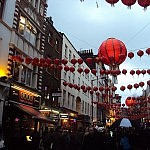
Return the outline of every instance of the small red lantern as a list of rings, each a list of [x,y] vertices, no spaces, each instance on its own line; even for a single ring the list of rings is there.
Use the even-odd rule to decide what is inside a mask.
[[[55,60],[54,58],[54,63],[55,65],[59,65],[60,61],[60,60],[56,58]]]
[[[69,71],[69,66],[65,66],[64,69],[66,72]]]
[[[117,87],[113,86],[112,89],[112,91],[116,91],[117,89]]]
[[[118,66],[119,65],[123,62],[125,61],[127,54],[127,50],[125,44],[121,41],[117,39],[113,38],[109,38],[103,42],[100,46],[98,52],[99,59],[100,58],[104,57],[105,59],[105,61],[103,63],[109,66],[114,68],[114,66]]]
[[[149,47],[146,51],[147,54],[150,55],[150,49]]]
[[[45,61],[45,63],[49,64],[48,65],[53,61],[49,58],[46,58]]]
[[[95,63],[99,63],[100,62],[100,58],[99,57],[95,57],[94,61]]]
[[[81,89],[84,90],[85,88],[84,84],[83,86],[82,84]]]
[[[94,86],[96,87],[93,87],[93,90],[96,91],[98,90],[98,87]]]
[[[97,70],[96,69],[92,69],[91,71],[95,76],[97,72]]]
[[[144,85],[144,82],[140,82],[139,85],[141,87],[145,86]]]
[[[81,58],[80,58],[77,60],[79,64],[82,64],[83,63],[83,59]]]
[[[130,7],[136,3],[136,0],[121,0],[123,4],[129,7],[130,8],[132,8]]]
[[[138,0],[138,3],[142,8],[143,6],[145,10],[150,4],[150,1],[148,0]]]
[[[92,90],[90,90],[90,94],[93,94],[95,92]]]
[[[74,66],[77,62],[77,61],[74,57],[72,60],[71,58],[71,62]]]
[[[66,59],[62,59],[61,63],[62,61],[62,64],[66,65],[68,62],[68,60]]]
[[[85,68],[84,71],[87,75],[90,71],[88,68]]]
[[[147,73],[150,74],[150,69],[149,70],[148,68]]]
[[[132,89],[132,85],[130,84],[126,86],[128,87],[127,88],[130,90]]]
[[[129,52],[128,55],[128,56],[131,60],[134,56],[134,53],[133,52]]]
[[[148,80],[147,83],[150,87],[150,80]]]
[[[93,60],[92,58],[87,58],[86,61],[88,64],[92,64]]]
[[[59,65],[57,66],[58,70],[62,70],[63,68],[63,66],[61,65]]]
[[[125,76],[127,72],[127,70],[125,69],[123,69],[122,72]]]
[[[141,50],[140,49],[137,53],[138,56],[142,57],[144,54],[145,53]]]
[[[127,106],[133,106],[134,104],[134,100],[130,97],[128,97],[125,102]]]
[[[44,59],[46,58],[40,58],[40,60],[39,60],[41,64],[44,64],[46,60]]]
[[[143,69],[141,72],[143,75],[143,77],[146,73],[146,70]]]
[[[70,69],[70,72],[74,72],[75,70],[76,69],[72,66],[68,69]]]
[[[135,83],[134,85],[134,89],[135,87],[137,89],[139,86],[139,84]]]
[[[104,87],[102,86],[101,87],[100,85],[99,90],[101,93],[104,89]]]
[[[67,85],[71,88],[73,88],[73,84],[71,83],[70,83]]]
[[[78,68],[77,70],[80,74],[84,71],[83,70],[82,68]]]
[[[65,80],[63,83],[64,86],[67,86],[68,84]]]
[[[133,71],[132,69],[130,72],[131,75],[134,75],[135,73],[134,69]]]
[[[140,70],[136,70],[136,74],[139,75],[141,74],[141,71]]]
[[[32,58],[28,57],[25,58],[25,63],[29,65],[32,61]]]
[[[122,91],[123,91],[127,88],[125,86],[121,86],[120,89]]]
[[[106,3],[107,1],[110,5],[111,3],[111,6],[115,6],[113,5],[119,1],[120,0],[106,0]]]
[[[85,88],[89,91],[92,89],[90,88],[92,87],[88,86]]]

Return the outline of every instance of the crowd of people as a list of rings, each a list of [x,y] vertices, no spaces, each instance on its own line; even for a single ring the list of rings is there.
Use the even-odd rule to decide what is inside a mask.
[[[119,127],[114,129],[104,128],[99,128],[101,129],[91,126],[84,128],[86,129],[80,128],[75,132],[70,131],[72,130],[63,130],[61,126],[60,126],[55,129],[56,130],[52,129],[48,130],[48,128],[45,128],[45,131],[44,131],[40,141],[40,145],[39,149],[44,150],[150,150],[150,141],[149,143],[150,135],[150,130],[148,129],[138,129],[138,130],[134,128],[123,128]]]
[[[115,128],[107,128],[95,126],[89,126],[84,129],[85,128],[80,128],[76,131],[74,132],[70,130],[72,129],[65,130],[60,126],[59,126],[55,128],[56,129],[47,127],[46,126],[44,131],[41,135],[38,131],[34,131],[31,137],[28,142],[29,144],[28,146],[22,143],[20,138],[17,140],[17,144],[12,141],[13,144],[7,149],[18,150],[150,150],[150,131],[147,127],[147,129],[143,128],[138,129],[132,128],[123,128],[119,127]]]

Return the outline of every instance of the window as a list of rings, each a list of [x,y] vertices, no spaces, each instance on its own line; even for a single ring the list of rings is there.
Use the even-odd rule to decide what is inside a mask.
[[[71,50],[69,50],[69,61],[71,61]]]
[[[80,86],[80,77],[78,77],[78,86]]]
[[[24,66],[22,66],[21,77],[21,82],[26,84],[30,86],[31,85],[31,81],[32,71],[26,67]]]
[[[29,41],[31,44],[35,46],[36,44],[37,31],[35,27],[32,25],[30,21],[25,18],[26,17],[21,16],[20,19],[19,25],[19,29],[18,30],[21,35],[25,37],[25,39]]]
[[[71,97],[72,103],[72,109],[74,109],[74,97],[75,99],[74,95],[71,95],[72,99]]]
[[[68,108],[70,105],[70,99],[71,95],[72,94],[68,93]]]
[[[65,57],[67,57],[68,46],[65,44]]]
[[[44,8],[43,4],[40,4],[40,9],[39,11],[40,13],[42,17],[44,13]]]
[[[67,75],[65,71],[64,73],[64,78],[65,82],[67,78]]]
[[[0,0],[0,17],[1,19],[3,15],[4,5],[5,0]]]
[[[67,91],[63,90],[63,104],[62,105],[64,106],[66,98],[66,92]]]
[[[13,77],[15,81],[19,81],[19,73],[20,67],[19,63],[15,62],[14,62],[12,67],[13,69]]]
[[[57,51],[59,51],[59,42],[56,38],[55,45],[56,52]]]
[[[74,85],[75,82],[75,73],[73,73],[72,76],[72,81]]]
[[[49,32],[48,37],[48,43],[51,44],[52,44],[53,40],[52,38],[53,36],[52,32]]]

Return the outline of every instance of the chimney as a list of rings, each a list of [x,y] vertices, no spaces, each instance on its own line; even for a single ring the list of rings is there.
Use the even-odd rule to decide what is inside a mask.
[[[52,24],[53,25],[52,17],[50,16],[51,17],[47,17],[48,22]]]

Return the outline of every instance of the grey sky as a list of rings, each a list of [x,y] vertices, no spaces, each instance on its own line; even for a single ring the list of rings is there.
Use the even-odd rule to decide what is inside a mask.
[[[97,8],[96,4],[96,0],[85,0],[81,4],[80,0],[48,0],[48,12],[47,16],[52,16],[54,23],[55,28],[59,31],[64,32],[69,39],[77,50],[86,49],[93,49],[95,55],[98,53],[98,49],[102,42],[108,38],[113,37],[118,39],[124,42],[127,48],[128,52],[131,51],[135,53],[135,56],[131,61],[128,57],[122,65],[120,65],[120,69],[128,69],[129,71],[132,69],[150,69],[150,57],[146,54],[140,59],[136,54],[139,49],[145,51],[150,45],[150,7],[145,12],[142,7],[137,4],[137,3],[131,7],[131,9],[127,8],[127,6],[123,5],[121,1],[116,4],[115,7],[111,7],[105,0],[97,0],[99,7]],[[121,85],[124,85],[138,83],[141,81],[145,81],[150,80],[150,75],[144,75],[144,78],[141,74],[138,78],[135,74],[134,78],[130,75],[126,76],[122,75],[118,77],[118,86],[117,84],[118,90]],[[129,90],[125,90],[125,92],[118,91],[123,97],[123,101],[128,96],[135,95],[135,94],[139,95],[142,93],[142,89],[140,88],[137,90],[133,89],[130,93]],[[146,86],[143,87],[146,88]]]

